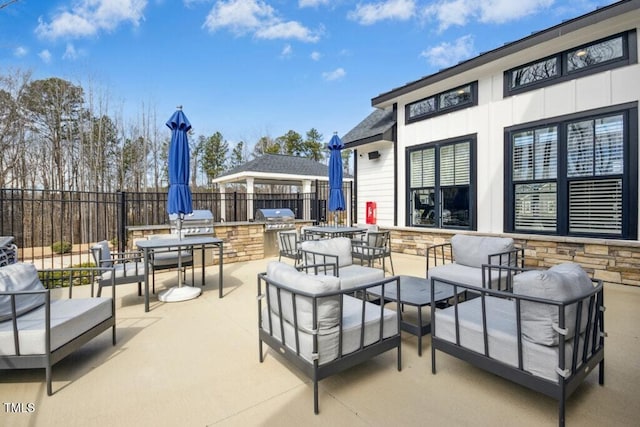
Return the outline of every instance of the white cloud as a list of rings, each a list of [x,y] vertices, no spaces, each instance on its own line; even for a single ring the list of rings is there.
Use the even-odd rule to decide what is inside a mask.
[[[19,57],[23,57],[27,55],[28,53],[28,49],[22,46],[18,46],[20,47],[15,48],[14,52],[14,56]]]
[[[144,19],[143,12],[147,5],[147,0],[78,0],[70,10],[63,10],[55,15],[51,21],[47,22],[39,17],[39,23],[35,31],[38,36],[49,39],[55,39],[63,37],[76,38],[92,36],[103,30],[110,31],[114,29],[121,23],[127,21],[136,26]]]
[[[330,4],[330,0],[298,0],[298,4],[300,8],[309,7],[317,7],[321,5],[326,5]]]
[[[370,3],[358,4],[355,10],[348,12],[348,18],[353,20],[363,25],[370,25],[383,20],[408,20],[414,16],[416,9],[415,0],[383,0],[376,3]]]
[[[51,54],[48,50],[44,49],[46,50],[41,51],[38,55],[41,59],[43,62],[47,64],[51,62]]]
[[[67,43],[65,51],[63,55],[63,59],[67,59],[74,60],[78,57],[78,53],[75,48],[73,44],[69,43]]]
[[[342,68],[338,68],[335,70],[327,72],[323,72],[322,75],[323,79],[327,81],[331,81],[340,80],[346,76],[346,71]]]
[[[291,56],[293,52],[293,49],[291,45],[290,44],[286,44],[281,52],[281,57],[286,58]]]
[[[444,42],[439,45],[429,48],[421,53],[420,56],[425,57],[431,65],[442,68],[452,66],[463,60],[469,59],[474,53],[474,41],[472,35],[467,35],[457,39],[453,44],[446,42]]]
[[[286,21],[279,17],[276,10],[262,0],[218,0],[209,13],[203,26],[211,32],[226,28],[238,35],[253,33],[256,37],[264,39],[295,39],[306,42],[315,42],[319,40],[321,31],[314,32],[297,21]]]
[[[265,26],[257,30],[255,34],[258,38],[267,39],[295,39],[306,42],[316,42],[319,40],[319,36],[296,21],[289,21],[287,22],[280,22]]]
[[[313,61],[319,61],[321,57],[322,56],[320,52],[315,51],[313,52],[312,52],[310,56]]]
[[[439,2],[430,4],[423,9],[422,15],[429,19],[434,19],[439,22],[439,31],[443,31],[452,26],[465,26],[470,20],[475,19],[484,23],[501,23],[517,20],[525,16],[537,13],[551,6],[555,0],[487,0],[480,2],[476,0],[440,0]]]

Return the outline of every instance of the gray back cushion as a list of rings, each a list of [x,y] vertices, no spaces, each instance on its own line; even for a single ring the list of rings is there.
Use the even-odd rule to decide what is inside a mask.
[[[45,289],[39,279],[36,268],[33,264],[17,263],[0,268],[0,292],[31,291]],[[16,298],[16,312],[18,316],[29,311],[41,306],[45,303],[45,298],[44,294],[33,294],[29,295],[21,295]],[[4,321],[10,319],[12,315],[11,301],[10,296],[0,296],[0,321]]]
[[[109,244],[105,239],[95,244],[92,249],[92,253],[97,267],[112,267],[113,263],[111,259],[111,253],[109,248]]]
[[[284,263],[272,261],[267,265],[267,277],[275,282],[297,290],[315,294],[340,290],[340,279],[334,276],[312,275],[299,271],[294,267]],[[317,311],[317,326],[320,331],[328,330],[338,325],[340,321],[340,295],[316,299]],[[275,313],[279,313],[279,301],[282,304],[282,318],[294,326],[294,312],[293,295],[288,291],[284,290],[280,291],[279,300],[277,289],[273,286],[268,286],[269,300],[270,309]],[[306,296],[297,295],[295,301],[295,319],[299,328],[309,332],[313,330],[313,311],[314,299]]]
[[[489,237],[457,234],[451,238],[451,244],[454,259],[456,263],[472,267],[482,268],[482,264],[488,264],[488,255],[509,251],[514,249],[514,242],[512,238]]]
[[[593,283],[583,269],[577,263],[563,263],[545,271],[539,270],[528,271],[515,275],[513,281],[513,293],[555,301],[564,302],[588,295],[594,288]],[[554,330],[554,326],[559,327],[559,308],[554,305],[526,301],[522,301],[521,310],[522,332],[524,337],[530,341],[549,346],[559,345],[558,333]],[[568,332],[564,339],[571,339],[576,334],[575,325],[577,313],[577,302],[565,307],[565,328]],[[584,301],[581,312],[580,327],[580,333],[585,331],[588,320],[588,301]]]
[[[336,256],[338,257],[338,267],[344,267],[352,264],[351,239],[344,237],[339,237],[337,238],[318,240],[308,240],[301,243],[301,248],[304,250],[324,254]],[[307,263],[313,263],[313,260],[306,260]]]

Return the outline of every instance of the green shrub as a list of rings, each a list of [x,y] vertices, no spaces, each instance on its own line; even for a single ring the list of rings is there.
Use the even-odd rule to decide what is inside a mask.
[[[74,287],[75,286],[91,284],[91,279],[98,273],[89,271],[55,271],[39,272],[39,277],[45,287],[49,289],[69,286],[71,281]],[[84,262],[84,263],[73,265],[72,268],[92,268],[96,266],[93,262]]]
[[[51,246],[52,251],[57,254],[63,254],[71,252],[72,248],[72,244],[70,242],[62,241],[56,241],[58,242],[54,242]]]

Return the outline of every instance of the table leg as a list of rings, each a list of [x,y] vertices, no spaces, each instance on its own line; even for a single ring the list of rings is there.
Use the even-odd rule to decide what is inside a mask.
[[[149,270],[149,251],[148,247],[143,249],[144,257],[144,263],[145,277],[144,282],[145,308],[145,312],[149,312]]]
[[[223,244],[222,242],[218,245],[219,247],[219,298],[223,298]]]
[[[201,282],[201,286],[204,287],[205,285],[205,270],[206,262],[205,245],[202,245],[201,250],[202,269],[201,276],[202,274]]]
[[[419,326],[418,339],[418,352],[420,358],[422,355],[422,319],[421,306],[418,306],[418,322]]]

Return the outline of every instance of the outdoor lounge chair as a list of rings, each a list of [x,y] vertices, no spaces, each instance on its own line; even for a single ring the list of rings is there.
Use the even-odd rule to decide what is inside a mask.
[[[76,283],[84,281],[93,283],[94,277],[100,275],[105,276],[105,269],[93,268],[74,268],[36,271],[34,264],[16,263],[0,268],[0,370],[9,369],[25,369],[44,368],[48,395],[52,395],[52,366],[101,333],[112,327],[112,345],[116,344],[115,317],[115,286],[112,286],[111,296],[102,298],[72,298],[72,292]],[[68,294],[67,299],[59,294]],[[111,274],[110,281],[115,277]]]
[[[331,375],[345,370],[392,349],[397,348],[397,370],[401,370],[400,312],[397,306],[394,310],[351,296],[354,291],[365,293],[367,289],[379,286],[383,289],[394,288],[399,292],[399,278],[394,276],[348,289],[341,289],[339,277],[327,275],[305,274],[306,267],[296,268],[290,265],[273,261],[268,264],[266,273],[258,274],[258,305],[259,361],[264,361],[263,342],[269,346],[312,379],[314,390],[314,413],[319,413],[318,396],[318,381]],[[317,266],[308,266],[309,272],[313,273]]]
[[[289,258],[294,260],[294,265],[297,265],[301,260],[300,247],[300,243],[297,232],[296,230],[292,230],[288,231],[282,231],[278,232],[279,257],[277,261],[281,261],[282,257]]]
[[[184,249],[180,251],[176,248],[168,248],[170,249],[155,250],[151,253],[150,262],[150,266],[152,273],[152,291],[155,295],[155,272],[158,270],[177,269],[179,263],[185,280],[186,280],[186,267],[191,267],[192,284],[194,281],[194,272],[193,268],[194,264],[193,249],[194,248]],[[175,235],[165,234],[148,235],[148,239],[171,238]]]
[[[391,258],[390,235],[390,231],[368,231],[366,234],[362,235],[360,239],[356,238],[352,239],[352,255],[353,259],[359,259],[361,265],[366,262],[369,267],[373,267],[376,260],[381,260],[383,272],[386,270],[385,260],[388,256],[390,263],[392,276],[394,273],[393,263]]]
[[[91,248],[91,252],[97,267],[108,268],[98,277],[98,291],[97,296],[101,296],[102,287],[107,286],[134,283],[138,283],[138,296],[142,296],[142,284],[145,279],[145,266],[142,260],[142,255],[139,251],[123,252],[110,252],[109,244],[106,240],[97,243]]]

